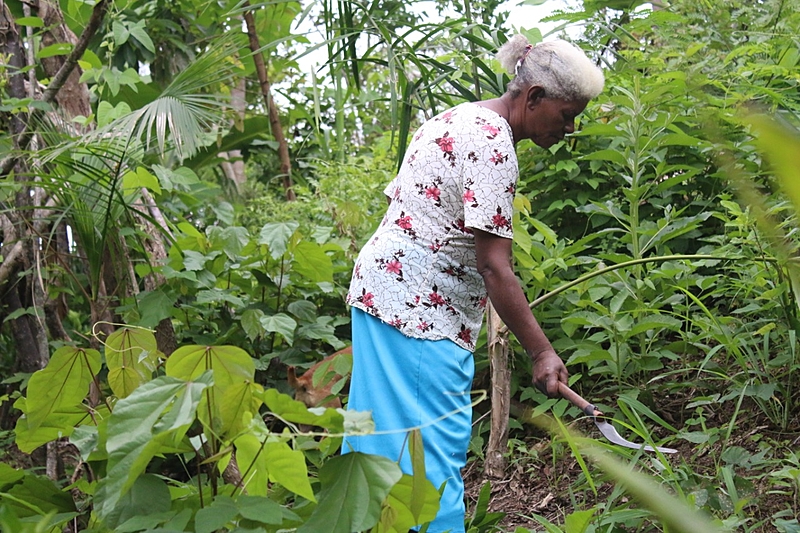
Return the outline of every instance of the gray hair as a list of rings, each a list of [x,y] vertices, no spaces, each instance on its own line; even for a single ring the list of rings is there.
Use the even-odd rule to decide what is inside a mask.
[[[540,43],[534,46],[530,44],[525,36],[518,34],[505,43],[497,52],[497,59],[506,70],[514,76],[507,89],[515,98],[526,86],[537,85],[543,88],[547,97],[559,98],[570,101],[579,100],[590,100],[595,97],[602,91],[604,84],[604,76],[601,69],[594,64],[579,48],[564,40],[557,40]]]

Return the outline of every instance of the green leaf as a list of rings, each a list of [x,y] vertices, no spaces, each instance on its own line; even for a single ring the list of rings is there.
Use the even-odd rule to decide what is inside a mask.
[[[8,485],[15,483],[27,475],[23,470],[19,470],[12,467],[4,462],[0,462],[0,489],[1,489]]]
[[[112,32],[116,46],[118,47],[126,43],[130,35],[128,25],[115,19],[112,24]]]
[[[380,517],[382,504],[392,488],[402,477],[402,472],[396,463],[386,458],[354,452],[332,458],[320,469],[319,476],[322,487],[318,504],[308,521],[298,528],[297,533],[318,533],[322,531],[329,533],[348,533],[367,530],[375,525]]]
[[[150,52],[155,53],[155,47],[151,39],[147,33],[145,29],[146,20],[139,20],[135,26],[129,27],[130,35],[136,39],[140,43]]]
[[[57,43],[52,45],[47,46],[39,50],[36,56],[39,59],[69,54],[75,46],[70,43]]]
[[[243,227],[231,227],[221,228],[217,226],[212,226],[208,231],[208,235],[211,245],[215,248],[221,249],[231,260],[235,260],[245,246],[249,243],[250,237],[247,229]]]
[[[268,485],[268,467],[263,450],[262,442],[251,433],[246,433],[237,437],[234,441],[237,461],[243,476],[243,485],[248,494],[258,496],[266,496]]]
[[[158,350],[155,336],[149,331],[141,329],[121,328],[112,333],[106,341],[106,363],[109,370],[108,379],[109,385],[114,393],[121,398],[126,397],[141,384],[151,379],[158,363]]]
[[[123,175],[123,189],[126,194],[129,194],[137,191],[142,188],[146,188],[156,194],[160,195],[162,191],[157,178],[146,170],[144,167],[138,167],[135,172],[131,170]]]
[[[287,310],[301,321],[308,322],[315,322],[317,313],[317,307],[313,302],[306,300],[296,300],[287,305]]]
[[[209,506],[199,510],[195,518],[195,533],[212,533],[224,528],[229,523],[239,514],[239,510],[234,500],[228,496],[224,495],[217,495]]]
[[[152,474],[146,474],[137,478],[127,493],[121,497],[115,508],[105,518],[106,525],[115,528],[133,518],[164,513],[170,510],[171,504],[169,489],[164,481]]]
[[[246,334],[251,342],[265,333],[265,330],[261,324],[260,321],[264,314],[260,309],[248,309],[242,313],[241,321],[241,325]]]
[[[252,358],[243,349],[233,346],[206,346],[190,345],[179,348],[168,358],[166,366],[166,375],[192,381],[209,370],[213,371],[214,385],[203,397],[197,415],[205,426],[220,434],[239,431],[243,421],[243,417],[246,412],[256,413],[260,402],[259,397],[261,392],[259,386],[254,385],[255,364]]]
[[[290,422],[321,427],[335,433],[342,433],[344,430],[344,416],[335,409],[325,409],[320,415],[310,411],[306,405],[275,389],[266,389],[263,394],[263,399],[269,410],[278,416]]]
[[[160,321],[172,317],[172,310],[175,303],[174,299],[161,290],[143,291],[137,295],[139,309],[141,316],[137,324],[143,327],[151,328],[155,327]]]
[[[26,475],[21,482],[13,486],[6,492],[11,496],[26,503],[27,507],[10,498],[3,498],[4,503],[15,509],[17,516],[22,518],[27,516],[44,515],[48,513],[62,513],[75,512],[76,508],[70,493],[62,490],[49,479],[42,476]]]
[[[312,502],[317,502],[310,484],[305,458],[302,452],[298,450],[293,450],[284,442],[271,442],[266,444],[263,451],[268,469],[270,480],[279,484],[294,493]]]
[[[301,241],[292,250],[294,258],[292,265],[294,271],[314,282],[333,281],[333,266],[331,258],[324,252],[321,246],[315,243],[307,241]]]
[[[261,228],[259,236],[259,244],[268,246],[272,259],[278,259],[286,252],[289,240],[300,225],[296,222],[291,222],[268,223]]]
[[[43,444],[71,435],[75,427],[89,416],[86,409],[82,404],[66,407],[60,407],[52,411],[46,419],[32,431],[29,427],[27,416],[20,417],[15,427],[15,442],[20,450],[26,453],[30,453]],[[27,409],[24,405],[24,397],[14,403],[23,413]]]
[[[192,158],[185,162],[186,166],[197,169],[208,165],[219,159],[219,153],[228,152],[234,150],[243,150],[253,145],[253,142],[261,138],[266,138],[270,131],[270,127],[269,118],[265,116],[256,116],[244,120],[243,129],[242,131],[235,130],[227,134],[217,143],[202,149]]]
[[[271,316],[262,316],[260,319],[260,323],[266,332],[271,333],[280,333],[286,340],[290,346],[293,344],[295,327],[297,327],[297,323],[290,317],[282,312]]]
[[[616,150],[608,149],[603,149],[583,156],[582,159],[587,160],[597,160],[608,161],[625,167],[627,163],[623,154]]]
[[[97,514],[102,519],[112,515],[119,504],[120,500],[144,470],[152,457],[161,451],[162,445],[170,439],[174,440],[182,438],[195,416],[203,391],[212,384],[211,371],[192,381],[184,381],[168,376],[162,376],[142,385],[127,397],[118,401],[108,422],[108,437],[106,446],[108,453],[107,476],[98,486],[94,501]]]
[[[401,479],[393,486],[386,502],[387,506],[394,510],[390,521],[384,522],[384,516],[382,516],[375,533],[406,533],[414,526],[432,521],[436,516],[440,507],[439,502],[440,498],[439,493],[435,486],[424,477],[420,478],[421,488],[417,486],[416,476],[403,475]],[[412,505],[419,505],[416,511],[411,510]]]
[[[88,394],[90,384],[101,368],[101,357],[99,351],[66,346],[56,350],[45,368],[34,373],[29,380],[27,392],[26,415],[28,431],[34,432],[53,412],[79,405]]]
[[[585,533],[595,513],[595,509],[589,509],[587,510],[575,511],[569,514],[565,518],[565,531],[569,533]]]
[[[263,497],[245,495],[238,498],[236,503],[242,517],[249,520],[271,525],[279,525],[283,522],[284,512],[284,508],[277,503],[267,498]]]
[[[43,27],[44,23],[42,19],[38,17],[32,16],[30,17],[23,17],[19,18],[14,21],[17,25],[23,26],[38,27]]]

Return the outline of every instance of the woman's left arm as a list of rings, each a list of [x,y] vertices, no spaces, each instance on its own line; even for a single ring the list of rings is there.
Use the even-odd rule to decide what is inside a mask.
[[[568,373],[563,361],[556,353],[531,311],[523,291],[513,271],[511,260],[512,240],[473,228],[475,238],[478,270],[483,278],[488,295],[499,316],[515,335],[531,358],[533,365],[533,384],[551,397],[559,396],[559,382],[567,383]]]

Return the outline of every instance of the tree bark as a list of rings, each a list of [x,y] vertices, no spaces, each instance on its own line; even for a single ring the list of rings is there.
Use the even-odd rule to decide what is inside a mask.
[[[284,136],[278,113],[271,95],[271,89],[259,40],[255,20],[248,0],[244,4],[244,16],[251,50],[253,54],[256,69],[273,134],[278,144],[278,153],[280,160],[280,171],[287,200],[294,201],[296,198],[291,177],[291,162],[289,154],[288,144]]]
[[[487,341],[491,373],[491,423],[489,440],[486,451],[485,470],[485,476],[490,479],[504,479],[507,464],[506,457],[508,442],[508,421],[510,406],[510,371],[508,366],[509,346],[507,335],[503,336],[499,333],[504,326],[490,301],[487,307]]]

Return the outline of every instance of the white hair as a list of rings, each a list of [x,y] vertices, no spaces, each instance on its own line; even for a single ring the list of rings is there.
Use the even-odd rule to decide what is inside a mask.
[[[530,44],[525,36],[518,34],[505,43],[497,52],[497,59],[510,74],[515,75],[508,87],[508,91],[515,97],[528,86],[534,85],[541,86],[545,91],[545,96],[564,99],[569,101],[578,100],[590,100],[595,97],[603,90],[604,76],[601,70],[576,46],[564,40],[556,40],[540,43],[534,46]]]

